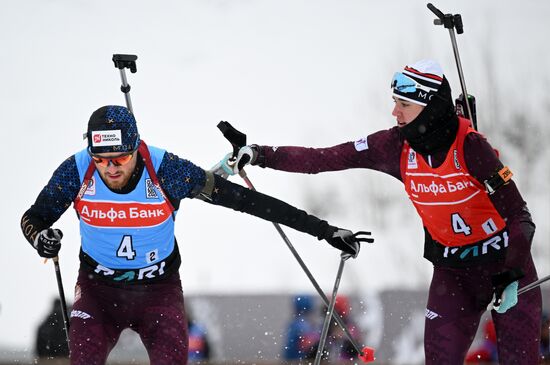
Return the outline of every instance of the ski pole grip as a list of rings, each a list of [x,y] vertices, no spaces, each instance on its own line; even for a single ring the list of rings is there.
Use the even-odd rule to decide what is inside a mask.
[[[453,17],[454,25],[458,34],[462,34],[463,32],[463,24],[462,19],[460,14],[455,14]]]
[[[445,14],[434,6],[433,4],[429,3],[427,5],[428,9],[432,11],[438,18],[434,20],[434,25],[442,25],[448,29],[452,29],[456,28],[458,34],[463,34],[463,25],[462,20],[460,14]]]
[[[136,63],[137,57],[136,55],[120,54],[114,54],[112,59],[116,68],[122,70],[126,68],[129,68],[131,73],[135,73],[137,72],[137,68]]]
[[[233,157],[236,158],[238,154],[239,149],[246,145],[246,135],[235,128],[227,121],[220,121],[217,126],[224,136],[232,144],[233,150]]]
[[[431,10],[442,22],[444,19],[444,14],[431,3],[428,3],[427,6],[429,10]],[[441,25],[443,23],[436,24],[438,23],[433,22],[437,25]]]

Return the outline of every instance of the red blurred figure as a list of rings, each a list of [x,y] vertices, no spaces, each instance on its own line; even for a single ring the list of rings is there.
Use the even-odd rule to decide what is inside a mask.
[[[466,364],[477,364],[481,363],[486,364],[498,364],[497,345],[497,340],[495,326],[492,320],[488,319],[484,326],[484,339],[481,345],[476,349],[470,351],[467,355],[465,361]]]
[[[352,361],[358,357],[358,354],[352,344],[338,324],[333,320],[330,325],[327,338],[326,349],[328,352],[328,358],[334,362]],[[359,331],[352,318],[351,312],[352,310],[349,299],[344,295],[337,295],[335,304],[334,311],[339,314],[351,334],[355,340],[358,340]]]

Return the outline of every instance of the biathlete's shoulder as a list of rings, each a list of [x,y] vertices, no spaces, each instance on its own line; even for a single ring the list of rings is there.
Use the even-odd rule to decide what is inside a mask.
[[[72,175],[75,173],[79,174],[78,173],[76,158],[77,160],[77,154],[75,154],[68,157],[59,165],[54,174],[57,175]]]
[[[396,148],[400,150],[403,143],[404,139],[399,131],[399,127],[396,126],[389,129],[381,130],[375,132],[370,134],[366,137],[360,139],[354,142],[355,148],[358,152],[369,149],[384,148],[382,149],[391,148]]]
[[[468,133],[464,139],[464,152],[470,154],[483,154],[487,153],[492,154],[494,153],[498,155],[498,152],[494,149],[485,136],[481,133],[473,131],[475,132]]]

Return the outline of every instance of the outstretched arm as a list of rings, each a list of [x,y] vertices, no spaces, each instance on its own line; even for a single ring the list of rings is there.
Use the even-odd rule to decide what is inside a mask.
[[[188,161],[166,152],[158,174],[160,183],[172,200],[178,201],[184,198],[192,198],[197,197],[210,203],[253,215],[272,222],[281,224],[316,237],[320,240],[324,239],[333,246],[354,256],[359,252],[359,242],[371,242],[370,233],[359,235],[330,225],[325,221],[318,218],[277,199],[230,182],[219,176],[204,170]]]
[[[215,173],[223,176],[236,174],[248,164],[256,165],[284,171],[312,174],[329,171],[337,171],[356,168],[366,168],[383,172],[400,179],[400,167],[399,163],[403,141],[397,127],[376,132],[354,142],[348,142],[325,148],[314,148],[291,146],[278,147],[254,145],[245,146],[241,148],[235,160],[228,163],[231,153],[223,158],[213,169]]]
[[[370,232],[366,232],[360,236],[349,231],[331,225],[327,222],[293,206],[275,198],[246,188],[228,181],[217,175],[207,172],[207,180],[211,179],[213,183],[205,184],[211,186],[211,190],[206,189],[200,194],[213,204],[220,205],[238,211],[253,215],[272,222],[281,224],[316,237],[320,240],[325,240],[334,247],[356,257],[359,251],[359,243],[364,242],[374,242],[370,237]]]

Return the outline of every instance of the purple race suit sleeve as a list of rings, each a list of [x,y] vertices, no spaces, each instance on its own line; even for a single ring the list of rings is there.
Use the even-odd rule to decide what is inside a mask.
[[[279,147],[259,146],[265,159],[262,166],[284,171],[312,174],[329,171],[337,171],[356,168],[366,168],[384,172],[401,180],[400,169],[400,156],[403,140],[399,133],[398,129],[396,127],[386,130],[381,130],[354,142],[347,142],[332,147],[322,148],[290,147],[292,146]]]

